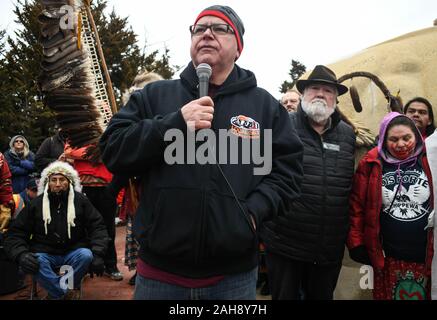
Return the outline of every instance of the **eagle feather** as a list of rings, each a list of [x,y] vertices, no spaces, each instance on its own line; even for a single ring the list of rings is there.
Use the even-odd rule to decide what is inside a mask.
[[[103,118],[99,106],[101,102],[96,98],[95,79],[92,69],[92,64],[88,44],[81,39],[82,35],[80,19],[80,11],[83,4],[81,0],[40,0],[42,10],[38,18],[41,25],[41,35],[40,42],[43,48],[43,59],[41,65],[41,74],[39,78],[39,86],[45,97],[44,101],[55,113],[55,118],[61,129],[65,132],[72,147],[92,146],[87,152],[91,159],[98,159],[98,149],[96,145],[104,129]],[[65,28],[64,21],[70,22],[70,28]],[[69,5],[69,10],[65,13],[65,5]],[[66,14],[73,14],[65,19]]]

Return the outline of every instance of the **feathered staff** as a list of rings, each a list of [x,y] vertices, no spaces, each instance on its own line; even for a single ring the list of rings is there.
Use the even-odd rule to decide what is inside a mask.
[[[94,160],[99,157],[97,143],[105,127],[112,115],[111,109],[116,110],[112,87],[101,48],[98,56],[96,52],[95,43],[100,43],[91,14],[89,1],[85,2],[78,0],[41,0],[42,11],[38,18],[41,24],[41,37],[40,41],[43,48],[43,59],[39,81],[40,87],[45,96],[45,102],[55,113],[56,120],[62,130],[67,134],[70,145],[77,148],[89,145],[87,155]],[[99,63],[99,57],[103,64],[106,77],[107,86],[106,87]]]

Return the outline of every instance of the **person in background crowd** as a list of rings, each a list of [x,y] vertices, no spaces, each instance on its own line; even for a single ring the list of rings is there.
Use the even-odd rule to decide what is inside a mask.
[[[425,139],[434,132],[435,128],[433,111],[431,103],[426,99],[422,97],[416,97],[407,102],[404,108],[404,114],[408,117],[413,120],[415,124],[421,133],[423,138]]]
[[[113,179],[113,175],[109,172],[104,164],[100,161],[92,162],[86,158],[86,152],[87,146],[80,148],[72,148],[67,141],[64,152],[66,162],[73,163],[73,166],[79,174],[81,183],[83,187],[83,192],[102,216],[106,226],[110,239],[104,260],[105,264],[105,275],[115,281],[119,281],[123,280],[123,275],[119,270],[117,266],[117,254],[115,246],[116,228],[115,224],[116,208],[117,210],[116,198],[121,188],[116,181],[122,179]]]
[[[123,202],[120,211],[122,211],[127,218],[126,231],[125,258],[125,265],[128,267],[129,271],[136,269],[137,260],[139,245],[133,234],[132,225],[133,227],[133,221],[138,205],[140,194],[140,181],[136,177],[129,179],[125,188],[125,192],[123,198]],[[159,74],[145,70],[135,77],[131,86],[123,95],[122,99],[123,105],[126,105],[132,93],[135,91],[143,89],[146,84],[164,79]],[[129,285],[135,285],[135,283],[137,272],[129,279]]]
[[[0,151],[0,234],[7,230],[12,214],[14,211],[14,204],[11,177],[11,173],[9,169],[8,164],[5,159],[3,154]]]
[[[66,161],[66,158],[64,153],[64,149],[66,141],[66,137],[62,130],[59,127],[56,134],[52,136],[45,139],[39,148],[35,156],[35,164],[38,171],[40,172],[51,163],[57,160]]]
[[[273,299],[298,300],[303,299],[332,300],[342,264],[349,223],[348,201],[354,169],[355,135],[353,129],[341,119],[336,105],[337,97],[347,92],[348,88],[339,83],[333,71],[324,66],[317,65],[306,80],[298,80],[296,86],[303,96],[297,111],[289,114],[292,124],[304,145],[304,155],[303,160],[304,174],[300,196],[291,203],[287,214],[276,217],[271,221],[265,221],[261,231],[261,237],[266,247],[266,258],[269,281]]]
[[[396,112],[390,112],[381,122],[378,146],[369,151],[361,160],[355,173],[350,201],[350,213],[351,225],[347,243],[351,257],[354,261],[373,266],[374,280],[373,296],[375,300],[422,300],[430,298],[431,265],[433,258],[433,219],[429,220],[434,208],[432,179],[422,136],[411,118]]]
[[[34,159],[35,157],[32,151],[30,151],[28,142],[23,135],[16,135],[11,139],[9,144],[10,148],[5,153],[5,157],[8,163],[12,176],[13,193],[18,193],[22,192],[26,187],[27,183],[31,177],[31,175],[35,170]]]
[[[144,70],[144,71],[139,73],[134,79],[132,83],[130,88],[124,92],[122,98],[122,102],[123,106],[126,105],[129,99],[133,92],[139,90],[143,89],[146,84],[157,81],[162,80],[164,80],[162,76],[154,72],[149,72],[148,70]]]
[[[296,112],[301,99],[301,94],[297,91],[293,89],[289,89],[282,97],[281,100],[281,104],[286,108],[289,113],[292,112]]]
[[[28,206],[33,199],[36,198],[37,194],[37,183],[35,178],[31,178],[28,182],[26,186],[26,189],[24,190],[19,194],[14,194],[13,197],[15,204],[15,209],[14,218],[23,210],[25,206]]]
[[[437,185],[437,128],[433,133],[429,135],[425,142],[427,153],[427,158],[429,163],[432,179],[433,190],[434,210],[437,208],[437,188],[434,187]],[[431,300],[437,300],[437,259],[432,259],[431,270]],[[437,215],[434,213],[433,222],[433,239],[437,239]],[[437,241],[433,241],[433,252],[437,252]]]

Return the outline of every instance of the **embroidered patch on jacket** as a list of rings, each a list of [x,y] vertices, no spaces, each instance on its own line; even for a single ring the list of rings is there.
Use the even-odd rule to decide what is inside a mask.
[[[405,275],[401,275],[400,271],[397,276],[398,280],[393,290],[393,300],[426,300],[426,278],[422,277],[415,278],[413,271],[407,271]]]
[[[243,138],[258,139],[259,139],[260,133],[260,126],[258,122],[251,118],[243,115],[237,115],[239,116],[232,117],[231,120],[231,132],[236,135]]]

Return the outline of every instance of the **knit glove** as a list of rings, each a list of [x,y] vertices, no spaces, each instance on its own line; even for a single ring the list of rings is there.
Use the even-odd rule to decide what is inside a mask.
[[[25,273],[30,274],[36,274],[39,270],[39,262],[37,256],[33,253],[29,252],[25,252],[20,255],[18,259],[18,263],[19,265]]]
[[[11,208],[10,208],[7,206],[2,204],[1,206],[0,204],[0,232],[2,232],[6,231],[7,228],[11,219]]]
[[[94,255],[93,259],[89,268],[89,272],[91,277],[95,276],[94,275],[94,274],[99,277],[100,276],[102,276],[104,271],[104,259],[97,255]]]
[[[371,265],[371,263],[367,250],[364,245],[361,245],[354,248],[350,249],[349,250],[349,254],[352,260],[357,261],[355,262],[361,263],[367,265]]]

